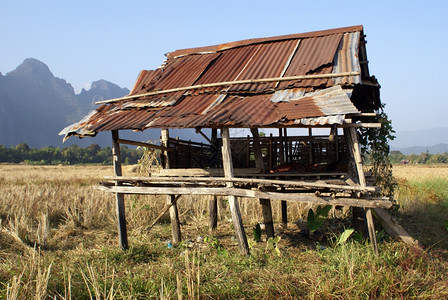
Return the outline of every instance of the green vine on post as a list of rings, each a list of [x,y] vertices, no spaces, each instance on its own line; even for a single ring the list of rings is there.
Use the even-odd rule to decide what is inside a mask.
[[[363,158],[371,167],[370,171],[376,179],[376,185],[382,188],[382,194],[385,196],[392,197],[397,184],[392,173],[392,165],[390,159],[390,150],[389,141],[395,139],[394,132],[391,121],[384,111],[384,103],[377,112],[377,117],[373,120],[382,124],[381,128],[361,128],[360,133],[360,141]]]

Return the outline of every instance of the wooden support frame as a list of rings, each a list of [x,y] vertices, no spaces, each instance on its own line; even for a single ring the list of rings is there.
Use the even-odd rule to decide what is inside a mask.
[[[126,223],[125,211],[124,194],[117,191],[116,196],[116,206],[118,223],[118,227],[120,247],[124,250],[128,250],[128,241]],[[118,141],[119,139],[119,135],[117,129],[112,132],[112,142],[113,148],[112,146],[113,163],[115,176],[122,176],[121,155],[120,149]],[[117,181],[115,186],[119,186],[121,183]]]
[[[228,199],[232,217],[232,219],[236,236],[240,250],[243,254],[248,255],[250,254],[249,248],[246,235],[243,224],[238,202],[234,195],[228,194]],[[233,167],[231,155],[230,139],[229,128],[221,128],[222,144],[222,152],[224,173],[226,178],[233,178]],[[232,188],[233,184],[230,182],[226,185],[230,188]]]

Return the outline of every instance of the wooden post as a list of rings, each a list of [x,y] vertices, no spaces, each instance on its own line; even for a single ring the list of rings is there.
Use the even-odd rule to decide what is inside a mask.
[[[274,237],[274,227],[273,223],[272,212],[271,201],[268,199],[259,199],[260,203],[262,207],[263,221],[265,225],[265,231],[268,239],[270,237]],[[254,153],[256,168],[260,170],[261,173],[264,173],[265,169],[262,155],[262,151],[259,137],[259,133],[257,128],[251,128],[251,132],[253,137],[253,145]]]
[[[288,220],[287,215],[287,202],[283,200],[281,202],[281,209],[282,225],[282,229],[285,230],[287,229]]]
[[[216,230],[217,226],[217,218],[218,214],[217,209],[217,196],[213,195],[211,199],[209,201],[209,226],[211,231],[212,231]]]
[[[244,167],[249,168],[250,166],[250,153],[251,155],[250,146],[250,137],[251,136],[247,135],[246,142],[246,166]]]
[[[273,153],[273,137],[272,133],[270,133],[269,142],[269,170],[272,170],[273,168],[273,156],[274,158]]]
[[[260,203],[262,207],[263,221],[263,222],[265,226],[265,230],[267,239],[271,238],[269,237],[274,237],[274,229],[272,213],[271,201],[268,199],[259,199]],[[283,201],[281,202],[285,202],[287,201]]]
[[[253,138],[253,149],[254,153],[255,165],[259,172],[262,173],[265,171],[263,158],[258,129],[256,128],[251,128],[250,130],[252,134]]]
[[[228,197],[232,218],[237,240],[240,248],[240,250],[243,254],[248,255],[250,254],[246,236],[242,220],[238,202],[235,196],[228,195]],[[226,178],[233,178],[233,167],[231,155],[229,128],[221,128],[222,144],[222,150],[223,164],[224,174]],[[226,184],[229,187],[233,187],[233,183],[230,182]]]
[[[170,205],[169,211],[170,213],[170,217],[172,232],[173,245],[177,245],[181,240],[181,234],[179,218],[178,213],[177,203],[175,195],[167,195],[167,205]],[[161,142],[162,146],[168,147],[169,133],[168,129],[162,129],[161,134]],[[163,167],[165,169],[170,169],[170,162],[168,152],[164,150],[163,157],[165,157]]]
[[[279,128],[279,140],[280,164],[286,163],[285,162],[284,145],[283,132],[282,128]],[[287,202],[283,200],[281,202],[281,211],[282,227],[283,229],[287,229]]]
[[[339,160],[339,145],[338,130],[337,125],[332,125],[333,136],[333,140],[335,147],[335,161],[338,162]]]
[[[362,160],[359,144],[356,128],[353,127],[348,129],[350,137],[351,143],[350,142],[351,151],[353,154],[355,164],[358,175],[359,183],[361,187],[367,187],[365,176],[363,169]],[[378,249],[375,230],[373,220],[371,208],[366,208],[365,213],[367,225],[368,234],[372,244],[372,247],[375,253],[378,254]]]
[[[309,131],[309,162],[311,166],[314,162],[313,151],[313,147],[312,132],[312,128],[309,128],[308,133]]]
[[[116,193],[116,204],[118,224],[119,240],[121,249],[125,250],[128,249],[128,243],[125,212],[124,194],[120,193]],[[113,163],[115,176],[122,176],[121,155],[118,141],[119,137],[117,129],[112,132],[112,146]],[[120,183],[116,181],[116,185],[120,185]]]
[[[285,163],[284,146],[283,133],[282,128],[279,128],[279,144],[280,160],[280,164],[281,164]]]
[[[161,132],[161,145],[167,147],[168,147],[169,133],[168,129],[162,129]],[[162,159],[162,166],[164,169],[168,169],[170,166],[169,156],[167,151],[163,151],[162,154],[161,161]]]
[[[217,227],[218,213],[217,200],[217,196],[212,196],[212,199],[209,200],[209,226],[212,231],[216,229]],[[217,149],[218,145],[217,129],[213,128],[212,130],[211,128],[211,145]]]
[[[177,203],[175,195],[167,195],[167,205],[171,205],[169,209],[170,215],[171,224],[172,238],[173,239],[172,244],[176,247],[181,240],[181,234],[179,218],[178,214]]]

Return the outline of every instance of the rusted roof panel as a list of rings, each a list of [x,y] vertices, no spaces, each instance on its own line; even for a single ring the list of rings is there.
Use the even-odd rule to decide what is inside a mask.
[[[134,85],[134,86],[129,95],[133,95],[138,94],[143,92],[141,91],[146,91],[146,87],[149,86],[153,85],[160,77],[161,72],[161,68],[156,70],[142,70],[139,75]]]
[[[344,114],[359,112],[350,101],[353,85],[362,83],[359,76],[313,79],[309,79],[256,83],[249,81],[259,79],[268,80],[285,77],[320,74],[335,74],[360,71],[358,53],[359,44],[362,33],[362,26],[355,26],[324,31],[268,38],[248,40],[208,47],[180,50],[168,54],[166,62],[155,71],[145,70],[140,73],[128,98],[115,99],[110,103],[101,106],[80,121],[64,129],[61,133],[67,136],[74,135],[94,135],[99,131],[127,129],[143,130],[147,128],[184,128],[234,126],[249,127],[278,126],[291,126],[299,124],[330,124],[342,122]],[[228,83],[246,79],[250,83],[228,84]],[[226,84],[215,87],[203,87],[202,84]],[[144,95],[149,92],[158,92],[150,94]]]
[[[282,77],[282,72],[287,66],[288,59],[295,48],[297,41],[295,40],[288,40],[286,41],[262,44],[258,45],[257,50],[235,80],[270,78]],[[265,91],[269,89],[273,89],[276,85],[275,81],[268,83],[235,85],[229,88],[229,92],[235,92],[239,91],[250,92]]]
[[[259,49],[260,45],[248,45],[250,46],[235,49],[231,49],[220,54],[219,58],[217,59],[201,77],[197,82],[197,84],[203,84],[219,82],[235,81],[239,74],[243,71],[245,67],[253,56],[255,52]],[[209,88],[205,90],[208,92],[224,92],[229,88],[225,86],[221,87]]]
[[[323,74],[330,73],[332,69],[332,64],[334,60],[334,56],[340,42],[342,34],[338,33],[339,34],[330,35],[322,37],[316,37],[301,40],[299,47],[290,64],[284,76],[286,77],[291,76],[314,74]],[[330,79],[315,79],[313,80],[305,80],[298,83],[300,87],[313,86],[318,86],[322,85],[327,86]],[[285,87],[291,84],[287,82],[282,82],[279,87]]]

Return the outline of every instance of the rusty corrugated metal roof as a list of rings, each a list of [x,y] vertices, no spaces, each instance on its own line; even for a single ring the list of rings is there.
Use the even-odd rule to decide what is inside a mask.
[[[355,26],[330,30],[276,37],[248,40],[214,46],[180,50],[167,54],[167,60],[156,71],[145,70],[140,73],[129,96],[113,100],[99,107],[79,122],[64,129],[61,133],[67,136],[74,135],[93,135],[100,131],[127,129],[143,130],[147,128],[178,128],[240,126],[244,127],[285,126],[296,124],[311,124],[313,118],[321,120],[315,124],[329,124],[340,121],[339,116],[350,113],[359,112],[349,99],[354,85],[361,83],[361,75],[330,78],[344,72],[360,72],[358,54],[359,42],[363,32],[362,26]],[[320,74],[323,78],[296,78],[302,75],[306,76]],[[260,79],[267,82],[251,82]]]

